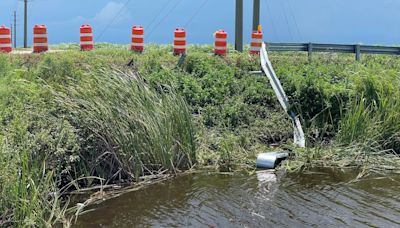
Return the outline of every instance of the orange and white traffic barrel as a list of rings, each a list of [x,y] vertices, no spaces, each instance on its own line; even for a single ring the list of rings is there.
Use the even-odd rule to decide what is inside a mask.
[[[186,32],[185,30],[181,28],[177,28],[174,33],[174,46],[173,51],[174,55],[185,54],[186,52]]]
[[[33,29],[33,52],[35,53],[39,53],[48,51],[48,38],[47,29],[45,25],[35,25]]]
[[[80,45],[81,51],[89,51],[94,49],[93,28],[89,25],[82,25],[80,28]]]
[[[12,46],[11,33],[11,29],[3,25],[1,26],[0,27],[0,52],[4,52],[9,53],[12,51]]]
[[[262,45],[263,39],[263,34],[261,30],[261,26],[258,26],[258,30],[252,32],[252,39],[250,47],[250,54],[257,55],[259,55]]]
[[[215,34],[215,43],[214,54],[217,55],[226,55],[227,53],[227,40],[228,34],[223,30],[218,30]]]
[[[140,53],[144,51],[144,30],[143,26],[133,26],[132,29],[132,39],[131,50],[133,51],[140,52]]]

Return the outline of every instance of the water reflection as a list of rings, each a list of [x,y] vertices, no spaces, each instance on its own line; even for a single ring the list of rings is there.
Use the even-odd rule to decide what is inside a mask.
[[[305,174],[287,175],[277,178],[274,174],[264,173],[250,176],[246,175],[239,175],[198,174],[186,176],[154,185],[140,191],[127,194],[98,206],[96,210],[81,217],[77,227],[220,227],[291,227],[320,226],[324,227],[363,226],[393,227],[400,226],[400,190],[399,177],[364,180],[356,182],[350,182],[356,177],[353,173],[328,170],[323,170],[317,172]]]

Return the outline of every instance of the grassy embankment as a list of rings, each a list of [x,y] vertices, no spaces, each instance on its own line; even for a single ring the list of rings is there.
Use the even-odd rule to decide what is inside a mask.
[[[194,166],[210,166],[225,171],[253,168],[256,154],[281,148],[291,148],[292,132],[290,121],[282,111],[266,78],[258,75],[250,75],[248,71],[259,70],[259,60],[244,54],[233,53],[224,59],[210,55],[211,47],[191,47],[189,55],[181,68],[177,68],[178,57],[172,56],[167,46],[153,46],[143,55],[132,53],[122,46],[105,45],[96,51],[84,53],[73,51],[43,55],[21,56],[0,56],[0,212],[0,225],[27,225],[42,226],[70,222],[64,218],[65,192],[77,188],[103,184],[138,180],[140,176],[168,172],[173,173]],[[292,102],[292,108],[300,115],[307,134],[309,149],[295,150],[297,155],[283,165],[285,169],[293,171],[319,166],[349,167],[373,171],[400,169],[400,157],[394,153],[400,151],[400,59],[396,57],[365,56],[361,63],[356,63],[350,55],[317,55],[312,63],[308,63],[305,54],[271,54],[271,60]],[[64,48],[77,50],[77,46]]]

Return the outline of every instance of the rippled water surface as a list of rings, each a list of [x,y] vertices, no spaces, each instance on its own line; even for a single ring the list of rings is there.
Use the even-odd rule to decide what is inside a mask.
[[[311,226],[328,227],[345,227],[349,226],[366,227],[374,226],[381,227],[400,227],[400,176],[393,176],[389,178],[371,178],[354,182],[355,175],[347,172],[322,171],[313,173],[281,176],[277,178],[273,174],[263,173],[256,175],[240,175],[198,174],[185,176],[150,186],[145,189],[124,195],[97,206],[96,210],[80,217],[78,227],[209,227],[307,227]]]

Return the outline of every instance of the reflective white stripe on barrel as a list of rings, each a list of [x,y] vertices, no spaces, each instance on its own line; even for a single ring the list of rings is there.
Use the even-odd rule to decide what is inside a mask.
[[[49,45],[46,43],[34,43],[34,46],[37,47],[46,47]]]
[[[142,47],[145,45],[142,43],[133,43],[132,46],[135,47]]]
[[[92,41],[88,41],[86,42],[80,42],[81,45],[91,45],[95,43]]]
[[[177,41],[186,41],[186,38],[184,37],[175,37],[174,40]]]
[[[47,38],[47,34],[34,34],[34,36],[32,37],[37,38]]]
[[[187,47],[183,45],[174,45],[174,48],[177,49],[184,49]]]
[[[91,33],[81,33],[81,35],[79,36],[84,37],[91,37],[94,35]]]
[[[228,40],[225,38],[216,38],[215,41],[218,42],[224,42]]]
[[[0,35],[0,39],[7,39],[7,38],[11,39],[11,35]]]
[[[260,51],[261,49],[261,47],[257,47],[251,46],[250,49],[250,51]]]
[[[257,43],[261,43],[264,41],[261,39],[252,39],[252,42]]]
[[[5,48],[12,47],[11,44],[0,44],[0,48]]]
[[[215,46],[215,50],[227,50],[227,47]]]
[[[132,38],[144,38],[144,36],[142,35],[132,35]]]

